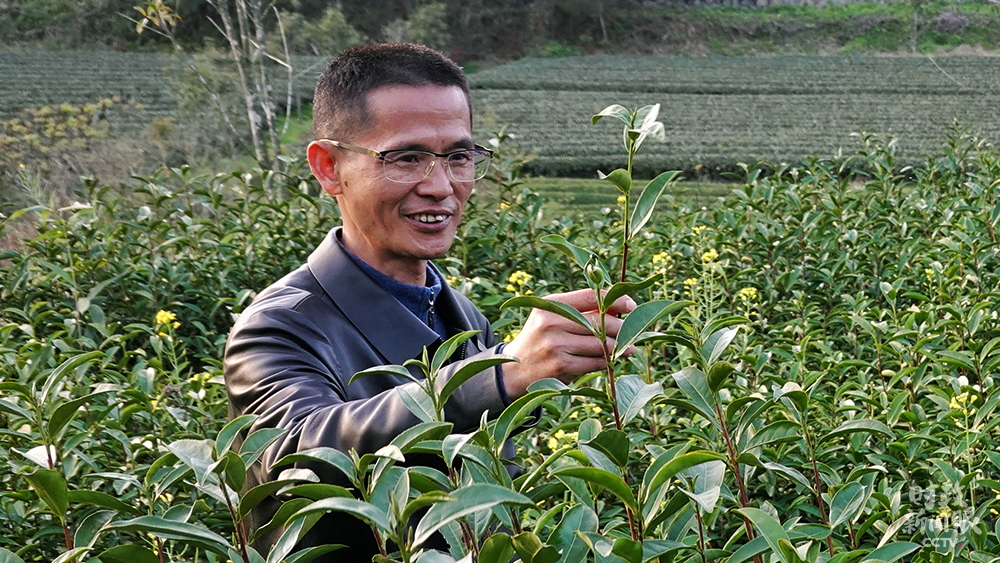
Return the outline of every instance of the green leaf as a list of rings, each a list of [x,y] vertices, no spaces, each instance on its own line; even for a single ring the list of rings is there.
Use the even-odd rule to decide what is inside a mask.
[[[112,389],[106,389],[85,395],[75,399],[66,402],[57,407],[50,417],[48,424],[48,433],[50,437],[57,438],[62,430],[74,419],[80,407],[93,401],[94,397],[121,390],[116,387]]]
[[[723,455],[713,452],[704,450],[700,451],[676,454],[672,450],[662,454],[650,468],[658,467],[652,475],[644,478],[644,486],[640,493],[644,504],[648,502],[659,488],[665,484],[671,477],[683,471],[703,463],[724,459]],[[671,455],[671,460],[663,464],[663,459]]]
[[[614,284],[602,297],[600,311],[607,311],[616,300],[621,297],[627,295],[632,295],[649,287],[661,279],[661,275],[657,274],[639,282],[619,282]]]
[[[502,504],[512,504],[530,506],[534,504],[529,498],[513,491],[497,485],[482,483],[476,483],[460,488],[452,493],[453,501],[437,503],[429,509],[419,522],[414,533],[413,546],[420,546],[436,531],[450,522],[469,514],[493,507]]]
[[[936,355],[944,362],[974,372],[976,371],[973,359],[970,353],[959,351],[955,351],[947,349],[937,350]]]
[[[451,495],[442,491],[431,491],[422,494],[405,505],[402,511],[400,521],[404,522],[408,522],[412,516],[422,509],[437,503],[452,501],[456,499]]]
[[[360,378],[365,376],[379,374],[403,377],[411,381],[419,383],[420,381],[413,376],[405,367],[398,365],[387,365],[383,366],[377,366],[360,371],[354,374],[349,381],[349,384]]]
[[[433,399],[424,388],[422,384],[409,383],[395,387],[395,390],[400,399],[411,413],[423,422],[434,422],[439,421],[440,416],[434,406]]]
[[[714,363],[709,371],[708,377],[709,387],[712,392],[717,392],[728,377],[735,369],[733,365],[725,361],[718,361]]]
[[[623,468],[627,466],[629,453],[631,446],[631,442],[628,436],[625,432],[615,429],[605,429],[592,439],[585,443],[589,446],[597,449],[609,457],[618,467]]]
[[[917,514],[910,512],[900,517],[891,524],[884,532],[876,548],[880,548],[889,543],[889,542],[899,530],[908,520]]]
[[[648,222],[652,215],[656,203],[666,187],[668,185],[675,181],[680,174],[680,171],[668,171],[659,175],[648,183],[643,190],[636,204],[630,220],[629,235],[630,239],[634,238]]]
[[[169,520],[155,516],[143,516],[126,521],[113,524],[108,528],[143,534],[148,533],[166,539],[171,539],[198,546],[224,556],[228,554],[228,550],[232,547],[225,538],[207,529],[188,523]]]
[[[482,331],[472,330],[461,332],[452,336],[442,343],[435,352],[430,365],[430,372],[436,374],[440,369],[457,350],[460,346],[473,337]],[[442,402],[445,402],[443,397]]]
[[[645,303],[635,308],[624,320],[617,336],[613,357],[618,358],[633,344],[639,336],[646,332],[649,326],[661,318],[694,303],[687,301],[678,301],[658,300]]]
[[[895,440],[895,434],[884,424],[875,420],[865,419],[859,419],[846,422],[822,437],[819,442],[824,443],[838,437],[859,432],[865,432],[873,434],[881,434],[887,437],[891,440]]]
[[[642,541],[643,547],[642,561],[646,562],[658,558],[671,552],[691,547],[686,544],[674,540],[652,539],[645,539]]]
[[[831,529],[835,529],[842,524],[854,520],[864,508],[865,502],[867,498],[865,486],[857,482],[851,482],[838,490],[831,502],[830,511],[830,522]]]
[[[883,561],[887,563],[892,563],[920,549],[922,545],[912,542],[894,542],[878,548],[868,554],[865,559],[871,559]]]
[[[452,374],[439,393],[439,399],[443,405],[459,387],[459,386],[467,381],[479,373],[485,370],[504,363],[520,361],[516,357],[503,355],[495,355],[490,357],[465,362],[461,367]]]
[[[551,546],[544,545],[534,533],[530,532],[523,532],[512,538],[512,544],[522,563],[555,563],[560,560],[560,555],[558,551]]]
[[[707,365],[711,366],[718,360],[735,337],[739,330],[739,326],[733,326],[720,329],[710,335],[703,346],[701,354]]]
[[[0,399],[0,410],[16,416],[18,416],[26,420],[31,421],[34,419],[33,415],[23,408],[18,405],[2,399]]]
[[[452,423],[444,422],[424,422],[411,427],[402,432],[394,438],[390,444],[396,446],[404,454],[408,454],[414,446],[422,441],[429,440],[441,440],[450,434],[453,427]],[[349,457],[344,456],[348,461],[350,463]]]
[[[213,464],[212,453],[212,443],[208,440],[182,439],[171,443],[166,446],[168,450],[172,453],[185,465],[194,471],[196,479],[199,484],[204,484],[210,473],[210,468]]]
[[[346,545],[340,544],[328,544],[299,550],[293,554],[284,558],[284,563],[305,563],[327,553],[347,547]]]
[[[300,518],[304,518],[318,513],[341,512],[349,514],[370,524],[374,524],[380,531],[389,531],[391,527],[386,515],[373,504],[351,498],[334,497],[313,502],[291,515],[286,525],[290,525],[294,521]]]
[[[266,449],[285,434],[288,430],[277,428],[261,428],[250,434],[241,446],[239,454],[243,459],[246,466],[252,466]]]
[[[240,432],[249,427],[258,419],[258,415],[247,414],[236,418],[226,424],[218,434],[215,441],[215,452],[217,457],[221,457],[223,453],[229,450]]]
[[[77,355],[65,361],[51,372],[44,383],[41,394],[38,400],[38,404],[45,405],[49,403],[49,395],[56,386],[71,372],[75,370],[82,364],[94,361],[100,358],[104,357],[104,352],[97,350]]]
[[[716,460],[698,464],[678,472],[678,476],[688,483],[693,483],[691,490],[683,489],[680,490],[697,503],[701,509],[703,514],[708,514],[713,511],[721,493],[721,487],[726,470],[726,463],[720,460]]]
[[[241,497],[237,508],[236,520],[242,520],[255,507],[262,501],[286,486],[302,482],[302,479],[280,479],[278,480],[265,482],[252,488]],[[352,496],[349,492],[347,496]]]
[[[585,269],[588,263],[595,257],[593,253],[581,247],[568,242],[564,237],[557,235],[551,234],[540,237],[540,241],[554,247],[561,252],[572,259],[581,269]]]
[[[786,532],[779,522],[765,512],[759,509],[747,507],[748,508],[735,509],[735,511],[747,517],[753,524],[765,539],[773,553],[777,554],[786,563],[791,563],[785,557],[780,548],[778,541],[783,540],[790,544],[790,540]]]
[[[612,553],[629,563],[642,563],[643,559],[643,544],[639,541],[635,541],[628,538],[616,538],[612,548]]]
[[[125,514],[140,515],[141,511],[129,504],[109,494],[97,491],[87,490],[74,490],[68,492],[67,496],[69,503],[76,504],[80,503],[88,505],[111,509],[119,513]]]
[[[512,544],[512,538],[508,535],[503,533],[499,533],[491,536],[484,542],[480,550],[478,563],[508,563],[513,559],[516,552]]]
[[[115,510],[100,510],[94,512],[89,515],[78,525],[74,535],[73,545],[77,547],[84,547],[89,548],[93,546],[103,528],[116,516]]]
[[[620,476],[607,471],[592,467],[572,467],[552,472],[553,477],[569,477],[581,479],[596,486],[603,487],[620,499],[625,505],[634,511],[638,511],[638,506],[633,492]]]
[[[627,375],[616,379],[616,391],[618,399],[618,405],[622,423],[626,424],[635,418],[648,403],[657,396],[663,393],[662,385],[658,381],[647,385],[642,378],[636,375]]]
[[[748,441],[745,448],[746,452],[769,444],[786,442],[799,440],[801,437],[801,426],[797,423],[790,421],[779,421],[763,427],[752,437]]]
[[[159,557],[147,548],[143,546],[134,545],[120,545],[106,550],[100,554],[99,559],[105,563],[160,563]]]
[[[48,469],[40,469],[25,476],[40,499],[44,502],[51,512],[57,516],[60,521],[64,521],[69,503],[67,482],[60,472]]]
[[[632,126],[632,113],[624,107],[618,104],[613,104],[603,109],[592,117],[592,124],[596,124],[602,117],[614,117],[620,120],[627,128]]]
[[[562,553],[561,561],[567,563],[583,561],[589,548],[583,540],[577,535],[576,531],[594,533],[598,532],[599,520],[597,514],[591,509],[584,505],[577,504],[565,512],[560,522],[553,530],[548,539],[547,543]]]
[[[271,468],[279,467],[296,463],[322,463],[333,467],[339,470],[353,483],[357,478],[355,467],[353,462],[350,457],[334,448],[328,447],[319,447],[292,454],[286,455],[272,465]]]
[[[498,418],[492,430],[494,444],[503,444],[514,430],[518,427],[540,406],[552,397],[558,395],[558,391],[545,389],[531,391],[515,401],[505,409]]]
[[[716,428],[720,428],[715,406],[716,402],[708,386],[708,380],[705,374],[692,365],[671,375],[678,388],[700,415],[714,424]]]
[[[513,307],[529,307],[544,310],[561,316],[576,323],[585,328],[593,334],[596,334],[595,329],[590,322],[580,311],[569,305],[556,301],[544,299],[536,296],[530,296],[524,295],[511,298],[501,305],[501,309]]]
[[[298,519],[286,526],[281,535],[271,548],[267,559],[267,563],[280,563],[292,551],[302,538],[321,518],[322,514],[316,513],[304,518]]]
[[[608,181],[618,188],[621,193],[627,195],[630,191],[632,180],[630,175],[627,170],[618,168],[607,175],[599,174],[600,178]]]

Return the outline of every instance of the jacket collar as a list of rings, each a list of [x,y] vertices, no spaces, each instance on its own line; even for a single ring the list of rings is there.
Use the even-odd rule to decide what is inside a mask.
[[[354,263],[339,244],[342,227],[335,227],[308,258],[308,268],[327,294],[350,321],[389,363],[399,365],[409,359],[420,357],[424,347],[434,348],[440,339],[434,331],[414,316],[387,291],[376,283]],[[449,327],[466,330],[473,325],[447,284],[443,284],[442,290],[436,301],[437,314],[443,314]]]

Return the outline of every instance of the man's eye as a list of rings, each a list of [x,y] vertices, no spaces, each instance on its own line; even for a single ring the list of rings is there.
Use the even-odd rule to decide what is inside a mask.
[[[463,151],[450,154],[448,159],[451,163],[460,165],[468,163],[472,161],[472,153],[469,151]]]
[[[422,159],[421,154],[414,152],[406,152],[402,153],[397,153],[386,156],[386,162],[390,164],[405,165],[418,164]]]

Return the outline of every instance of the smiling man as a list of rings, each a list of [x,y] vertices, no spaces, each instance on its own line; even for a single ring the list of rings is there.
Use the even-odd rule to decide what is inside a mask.
[[[489,322],[466,297],[449,289],[431,260],[446,255],[474,184],[488,169],[492,152],[473,143],[468,87],[460,67],[438,53],[416,45],[370,45],[346,51],[331,63],[318,81],[314,103],[314,141],[308,146],[309,167],[325,191],[337,199],[343,225],[332,230],[304,265],[260,293],[235,324],[226,347],[225,370],[232,417],[250,413],[259,416],[251,429],[276,428],[287,430],[248,471],[247,488],[276,478],[283,468],[270,469],[284,455],[323,446],[369,454],[390,443],[400,432],[420,422],[404,405],[395,388],[414,384],[396,375],[370,375],[349,384],[352,374],[374,366],[403,363],[460,331],[479,330],[439,375],[445,381],[462,363],[503,353],[521,360],[483,371],[460,386],[444,409],[456,433],[476,429],[484,412],[492,419],[539,378],[554,377],[566,381],[605,367],[602,343],[577,325],[551,313],[533,310],[518,337],[504,348],[495,342]],[[312,529],[300,546],[341,543],[349,548],[331,553],[328,560],[369,562],[378,551],[371,529],[353,517],[332,513]],[[572,305],[598,322],[594,292],[583,290],[548,297]],[[276,515],[282,500],[272,496],[255,508],[247,522],[252,531],[267,525]],[[622,323],[617,317],[635,307],[629,298],[621,298],[604,321],[612,338]],[[312,467],[324,482],[346,485],[344,477],[328,467]],[[255,547],[265,555],[281,533],[280,526],[259,538]]]

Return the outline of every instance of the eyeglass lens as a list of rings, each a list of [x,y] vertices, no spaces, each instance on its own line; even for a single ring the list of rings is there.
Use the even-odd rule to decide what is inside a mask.
[[[384,173],[387,179],[402,182],[414,182],[422,180],[430,173],[432,164],[437,157],[432,153],[419,151],[386,152],[384,159]],[[445,160],[449,174],[453,180],[463,182],[473,181],[482,178],[488,170],[490,159],[488,155],[475,151],[460,151],[450,154]]]

